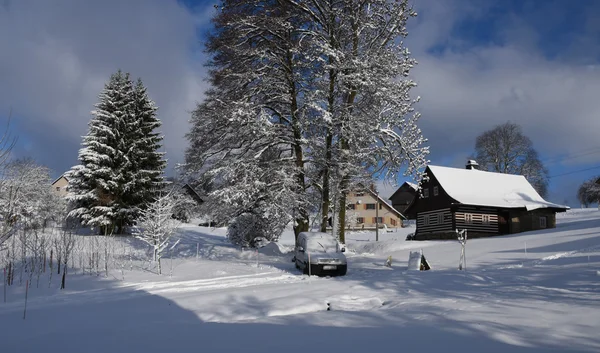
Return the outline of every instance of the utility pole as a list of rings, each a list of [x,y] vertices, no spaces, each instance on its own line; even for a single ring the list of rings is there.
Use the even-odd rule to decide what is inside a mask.
[[[379,205],[379,194],[377,190],[376,195],[376,204],[375,202],[376,208],[376,241],[380,240],[379,239],[379,219],[378,215]]]

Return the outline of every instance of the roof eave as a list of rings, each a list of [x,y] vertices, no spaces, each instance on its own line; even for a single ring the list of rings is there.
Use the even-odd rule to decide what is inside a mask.
[[[372,190],[368,188],[365,188],[369,193],[384,204],[385,204],[390,211],[395,213],[401,218],[405,220],[409,219],[401,213],[397,210],[391,205],[385,201],[385,200]]]

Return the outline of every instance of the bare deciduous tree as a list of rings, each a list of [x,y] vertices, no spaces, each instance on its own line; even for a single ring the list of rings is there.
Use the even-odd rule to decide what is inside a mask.
[[[16,137],[11,135],[10,127],[10,123],[12,115],[12,109],[10,109],[7,121],[6,127],[0,138],[0,189],[2,189],[4,185],[5,181],[5,169],[7,164],[10,157],[11,152],[17,141]],[[11,225],[5,221],[7,220],[3,218],[0,227],[0,247],[14,232],[12,225]]]
[[[527,179],[541,196],[545,197],[547,194],[549,179],[548,171],[540,160],[531,140],[523,134],[522,129],[517,123],[507,122],[485,132],[476,138],[475,151],[477,161],[483,170],[491,171],[500,173],[522,175]]]
[[[160,196],[144,210],[141,211],[141,216],[135,230],[136,237],[141,240],[152,246],[153,252],[153,260],[158,263],[158,272],[160,275],[162,271],[161,264],[161,259],[164,251],[169,245],[172,236],[175,232],[180,223],[172,217],[175,206],[175,201],[171,194],[165,194]]]
[[[600,206],[600,176],[597,176],[586,181],[581,184],[579,188],[577,193],[577,197],[580,202],[583,206],[588,207],[591,203],[599,202],[599,208]]]

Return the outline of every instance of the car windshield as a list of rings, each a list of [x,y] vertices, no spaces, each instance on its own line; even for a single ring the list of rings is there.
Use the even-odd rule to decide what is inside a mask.
[[[324,237],[322,238],[313,238],[307,239],[307,250],[313,252],[338,252],[338,242],[334,238],[330,237]]]

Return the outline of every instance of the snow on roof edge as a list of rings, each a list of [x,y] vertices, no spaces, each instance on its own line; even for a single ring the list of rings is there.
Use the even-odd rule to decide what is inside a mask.
[[[397,210],[390,204],[375,192],[368,188],[366,188],[367,191],[377,198],[384,204],[393,212],[396,212],[400,217],[404,219],[408,219],[406,216]]]
[[[415,190],[416,191],[418,191],[418,184],[413,183],[406,181],[405,183]]]
[[[539,195],[524,176],[458,168],[431,165],[427,167],[449,196],[461,204],[505,208],[524,208],[529,211],[534,209],[547,208],[569,209],[568,206],[548,202]],[[493,190],[487,187],[490,183],[495,185]]]

